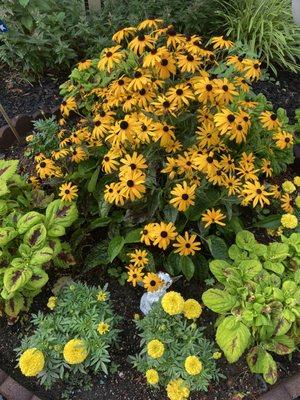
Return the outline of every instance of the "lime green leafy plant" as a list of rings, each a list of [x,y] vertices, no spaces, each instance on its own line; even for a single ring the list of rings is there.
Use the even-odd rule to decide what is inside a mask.
[[[300,233],[294,233],[289,237],[282,236],[282,243],[276,242],[266,245],[257,242],[253,234],[247,231],[240,231],[236,237],[236,243],[229,248],[229,255],[232,261],[214,260],[210,263],[210,269],[214,276],[222,285],[205,291],[202,298],[205,305],[220,316],[217,320],[216,340],[230,363],[236,362],[248,348],[247,360],[250,370],[254,373],[261,373],[266,381],[273,385],[277,379],[277,365],[271,354],[285,355],[293,352],[296,348],[299,336],[297,324],[300,314]]]

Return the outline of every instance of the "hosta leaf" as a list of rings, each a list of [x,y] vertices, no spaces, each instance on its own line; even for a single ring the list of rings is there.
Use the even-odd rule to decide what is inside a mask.
[[[47,208],[46,211],[45,225],[46,225],[48,229],[55,225],[59,225],[65,228],[71,226],[73,222],[77,219],[78,215],[77,207],[75,203],[66,203],[58,199],[50,203]]]
[[[9,292],[13,292],[17,290],[18,290],[25,285],[31,277],[32,276],[32,272],[30,268],[26,267],[21,268],[19,267],[11,267],[6,270],[3,279],[4,288]]]
[[[45,243],[47,234],[45,226],[41,223],[34,226],[25,233],[24,238],[24,243],[28,245],[33,249],[37,249],[42,247]]]
[[[19,234],[22,234],[26,232],[35,225],[36,225],[42,222],[44,217],[43,215],[37,212],[33,211],[30,212],[24,215],[18,220],[17,227]]]
[[[250,341],[251,335],[250,331],[246,325],[239,321],[233,316],[228,316],[221,322],[217,329],[216,336],[216,341],[217,343],[224,353],[225,356],[230,363],[236,362],[241,356],[244,352],[248,346]]]
[[[216,289],[210,289],[203,293],[202,298],[203,301],[206,306],[213,311],[217,313],[223,313],[231,310],[234,306],[236,302],[236,298],[228,293],[224,290]]]

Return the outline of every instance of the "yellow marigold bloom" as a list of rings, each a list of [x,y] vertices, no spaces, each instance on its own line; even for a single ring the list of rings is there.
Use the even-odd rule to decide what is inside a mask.
[[[146,371],[146,375],[147,383],[149,383],[151,385],[156,385],[159,381],[159,377],[158,372],[154,369],[149,369]]]
[[[57,297],[53,296],[49,297],[48,301],[47,306],[50,310],[52,310],[56,307],[57,301]]]
[[[300,176],[298,176],[294,177],[294,181],[293,179],[294,184],[298,187],[300,187]]]
[[[176,184],[175,188],[171,191],[171,195],[174,197],[170,200],[170,204],[171,204],[180,211],[186,211],[186,210],[189,206],[194,205],[194,204],[196,185],[188,186],[187,182],[185,181],[184,180],[183,184]]]
[[[206,222],[205,227],[206,228],[212,224],[214,223],[219,225],[221,226],[225,226],[226,224],[221,221],[227,217],[222,213],[220,209],[216,210],[213,207],[211,210],[207,210],[206,213],[203,213],[201,218],[203,222]]]
[[[97,299],[99,302],[103,302],[107,300],[107,293],[105,291],[101,290],[102,291],[99,291],[97,298]]]
[[[75,364],[79,364],[83,362],[84,362],[88,355],[88,352],[86,348],[85,343],[82,339],[71,339],[64,347],[63,354],[64,358],[68,364],[72,365]]]
[[[149,292],[154,292],[161,288],[162,284],[163,286],[163,281],[161,280],[157,274],[148,272],[144,277],[143,279],[143,283],[145,288]]]
[[[298,195],[295,200],[295,203],[298,208],[300,208],[300,196]]]
[[[70,202],[74,200],[78,195],[78,193],[77,195],[78,189],[76,185],[72,185],[72,183],[63,183],[59,188],[60,190],[59,195],[62,199],[63,201]]]
[[[184,300],[180,293],[174,291],[170,291],[165,294],[162,298],[161,303],[162,307],[167,314],[171,315],[175,315],[180,314],[183,312],[184,306],[185,301]]]
[[[39,374],[44,368],[45,363],[45,359],[43,353],[39,350],[36,348],[30,348],[25,351],[21,356],[19,360],[19,366],[21,370],[22,374],[28,377],[33,377]]]
[[[98,333],[101,335],[105,334],[105,333],[109,332],[110,326],[110,325],[102,321],[102,322],[99,323],[97,329]]]
[[[195,319],[199,318],[202,312],[202,308],[198,301],[197,301],[193,299],[189,299],[184,302],[183,312],[184,316],[188,319]]]
[[[173,246],[177,249],[173,252],[178,253],[182,256],[194,255],[197,250],[198,252],[201,248],[201,243],[195,240],[197,236],[193,233],[190,237],[188,232],[186,231],[184,235],[185,236],[178,235],[176,238],[176,242],[178,242],[173,244]]]
[[[156,339],[152,339],[147,345],[147,354],[152,358],[156,359],[162,357],[164,353],[165,347],[164,349],[164,344],[160,341]]]
[[[189,396],[190,392],[190,391],[186,383],[181,379],[174,379],[168,383],[166,390],[167,390],[167,395],[170,400],[187,400]]]
[[[215,359],[216,360],[221,358],[222,357],[222,353],[220,352],[214,352],[212,356],[214,360]]]
[[[284,228],[291,229],[295,229],[298,225],[298,220],[296,216],[291,214],[283,214],[281,218],[281,223]]]
[[[185,369],[189,375],[199,375],[203,368],[202,363],[197,356],[188,356],[185,361],[184,365]]]
[[[293,182],[291,181],[286,181],[282,184],[282,188],[286,193],[291,194],[296,191],[296,188]]]

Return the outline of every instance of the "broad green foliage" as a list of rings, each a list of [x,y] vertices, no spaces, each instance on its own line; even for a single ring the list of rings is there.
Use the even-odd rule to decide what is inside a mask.
[[[82,376],[87,380],[89,372],[100,373],[107,375],[110,361],[109,347],[115,343],[119,332],[116,326],[120,319],[113,311],[110,300],[110,294],[107,290],[107,285],[102,288],[89,286],[80,283],[76,283],[66,286],[59,292],[58,297],[51,297],[47,305],[55,311],[46,315],[40,312],[32,317],[32,322],[35,327],[34,333],[30,336],[23,338],[20,348],[16,350],[19,356],[29,348],[37,348],[44,354],[45,364],[43,369],[38,376],[40,383],[48,389],[59,379],[76,387],[73,381],[78,381]],[[83,339],[87,355],[84,361],[78,364],[69,364],[64,358],[64,347],[72,339]],[[104,331],[98,331],[101,323],[107,325]]]
[[[59,238],[65,234],[65,228],[70,226],[77,219],[77,209],[75,203],[64,203],[60,200],[51,201],[51,197],[47,197],[40,191],[34,192],[20,176],[15,174],[19,161],[0,161],[0,184],[5,185],[6,191],[0,195],[0,288],[0,303],[3,303],[5,312],[9,317],[16,317],[21,310],[28,310],[32,301],[33,297],[37,295],[48,280],[48,276],[43,267],[50,262],[63,267],[74,264],[74,260],[69,250],[69,257],[65,257],[63,244]],[[30,210],[31,207],[37,209],[42,206],[47,206],[45,211]],[[62,266],[62,255],[65,260]],[[43,201],[39,201],[43,196]]]
[[[205,305],[220,316],[217,322],[216,340],[229,362],[236,362],[248,348],[247,360],[250,370],[255,373],[261,373],[266,381],[271,384],[275,383],[277,379],[277,370],[276,363],[272,357],[271,352],[281,355],[289,354],[294,351],[299,341],[299,333],[297,325],[297,321],[300,316],[300,233],[294,233],[289,237],[282,236],[282,243],[276,242],[266,245],[258,243],[252,233],[247,231],[240,231],[236,237],[236,243],[230,247],[228,253],[232,261],[215,260],[210,263],[210,269],[217,280],[222,284],[223,288],[215,288],[209,289],[203,294],[202,298]]]
[[[164,298],[157,303],[155,303],[149,313],[140,320],[135,321],[141,337],[141,350],[139,354],[131,358],[134,366],[140,372],[146,375],[148,383],[156,388],[165,387],[174,379],[181,379],[191,392],[196,391],[207,391],[209,383],[213,381],[218,381],[221,376],[217,368],[213,355],[214,349],[212,344],[203,335],[201,326],[198,326],[196,319],[200,314],[191,315],[194,319],[184,311],[176,315],[169,315],[164,309],[162,305]],[[164,349],[162,355],[156,359],[147,345],[153,340],[157,340],[162,343]],[[196,356],[201,363],[197,371],[197,365],[196,363],[195,374],[191,374],[186,363],[186,359],[190,356]],[[147,371],[154,370],[158,373],[159,382],[155,384],[148,380]],[[192,302],[197,303],[195,300],[188,299],[185,304]],[[173,294],[177,292],[170,292],[167,295]]]

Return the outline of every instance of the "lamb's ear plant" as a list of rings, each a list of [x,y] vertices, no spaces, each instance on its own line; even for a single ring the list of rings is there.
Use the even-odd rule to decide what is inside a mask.
[[[200,304],[195,299],[189,299],[185,301],[179,293],[171,291],[165,294],[159,302],[155,304],[149,313],[142,319],[135,321],[141,337],[141,350],[139,354],[131,358],[134,366],[140,372],[144,374],[148,384],[156,388],[162,387],[166,388],[168,397],[172,400],[172,388],[177,387],[181,388],[182,399],[187,399],[190,391],[207,391],[209,383],[213,381],[218,381],[221,376],[216,366],[213,344],[203,337],[203,328],[196,323],[202,312]]]
[[[229,248],[229,256],[232,261],[214,260],[210,263],[210,270],[221,285],[206,291],[202,297],[204,304],[213,311],[221,315],[216,321],[216,340],[230,364],[236,362],[248,348],[249,349],[246,357],[250,370],[254,373],[260,373],[268,383],[273,384],[277,381],[277,365],[271,354],[285,355],[294,352],[299,341],[298,337],[299,331],[297,323],[300,316],[300,233],[294,233],[288,238],[282,236],[282,243],[276,242],[266,245],[258,243],[252,233],[247,231],[240,231],[236,237],[236,243]]]
[[[62,266],[61,253],[70,253],[60,238],[66,234],[66,228],[72,225],[78,215],[75,203],[65,203],[60,200],[53,200],[47,206],[45,211],[38,211],[29,209],[35,204],[31,202],[34,196],[31,188],[16,171],[18,164],[17,160],[0,161],[0,287],[0,305],[8,316],[14,318],[23,310],[28,310],[34,297],[39,293],[48,280],[47,268],[51,267],[51,261]],[[74,260],[71,256],[64,258],[67,262],[63,265],[74,264]]]
[[[32,322],[35,327],[34,333],[23,338],[21,345],[16,351],[18,356],[21,372],[28,377],[37,376],[41,384],[48,389],[59,379],[71,385],[74,380],[78,382],[83,378],[88,381],[90,373],[101,373],[105,375],[109,374],[110,354],[110,348],[116,342],[119,331],[116,326],[121,319],[113,311],[110,300],[110,294],[107,289],[107,284],[103,288],[90,286],[80,283],[74,283],[60,290],[57,297],[49,297],[48,306],[53,311],[46,315],[40,312],[32,317]]]

